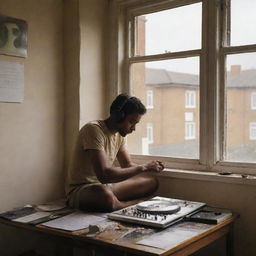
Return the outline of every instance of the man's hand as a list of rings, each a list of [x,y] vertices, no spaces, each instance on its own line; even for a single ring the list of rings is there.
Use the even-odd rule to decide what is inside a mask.
[[[160,161],[152,161],[144,165],[143,166],[143,171],[157,172],[161,172],[164,168],[164,166],[162,162]]]

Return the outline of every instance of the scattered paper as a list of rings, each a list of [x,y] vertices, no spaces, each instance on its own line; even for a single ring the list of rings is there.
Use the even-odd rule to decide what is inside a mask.
[[[49,216],[52,214],[48,212],[37,212],[26,216],[15,219],[13,221],[24,223],[28,223],[44,217]]]
[[[12,220],[14,220],[28,215],[32,214],[36,212],[36,209],[33,207],[29,205],[27,205],[27,206],[16,208],[6,212],[1,213],[0,216],[1,217],[5,219]]]
[[[60,200],[47,203],[39,205],[36,206],[37,209],[43,211],[50,211],[50,212],[59,210],[63,209],[67,207],[66,202],[66,200],[64,199],[62,200]]]
[[[140,244],[153,247],[164,249],[170,249],[191,238],[194,236],[199,234],[212,227],[206,224],[192,225],[188,222],[185,223],[181,223],[164,230],[153,234],[148,237],[137,242],[137,244]]]
[[[80,212],[75,212],[73,213],[65,216],[54,220],[49,221],[41,225],[46,226],[52,228],[60,229],[68,231],[74,231],[87,228],[90,225],[94,225],[105,219],[104,217],[97,216],[86,213]]]

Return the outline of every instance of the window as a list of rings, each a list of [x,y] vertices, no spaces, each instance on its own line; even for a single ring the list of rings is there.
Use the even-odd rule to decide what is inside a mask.
[[[195,91],[186,91],[185,94],[185,107],[188,108],[195,108],[196,106],[196,96]]]
[[[195,139],[195,123],[193,122],[185,122],[185,140],[190,140]]]
[[[199,159],[199,139],[191,143],[184,137],[184,105],[186,104],[188,108],[192,108],[197,114],[195,120],[199,126],[199,108],[196,109],[196,95],[200,95],[199,71],[200,67],[200,58],[199,54],[201,46],[201,29],[202,7],[202,3],[195,3],[195,4],[149,13],[135,15],[131,21],[131,25],[134,29],[131,36],[135,40],[131,44],[129,63],[129,89],[133,95],[147,95],[146,102],[146,106],[152,110],[143,117],[140,124],[142,131],[131,134],[133,143],[137,143],[137,146],[128,143],[128,150],[132,153],[136,152],[133,148],[140,148],[139,143],[144,136],[143,127],[147,130],[148,135],[151,129],[146,123],[150,123],[154,125],[154,140],[148,136],[150,143],[148,155],[169,157]],[[185,52],[179,53],[177,57],[169,56],[173,51],[178,52],[182,50],[190,51],[189,55]],[[186,16],[190,14],[189,19],[180,19],[180,17]],[[191,35],[191,40],[187,41],[187,35]],[[153,91],[154,93],[154,108],[152,109],[153,105]]]
[[[256,108],[256,92],[253,92],[251,95],[251,109],[255,110]]]
[[[185,112],[185,121],[193,121],[194,119],[194,113],[192,112]]]
[[[224,87],[224,100],[223,104],[224,112],[222,122],[222,129],[224,136],[224,142],[222,146],[222,153],[220,158],[224,162],[256,163],[256,154],[255,149],[256,143],[249,138],[248,133],[248,124],[255,120],[253,108],[254,101],[252,92],[256,90],[256,82],[254,78],[256,74],[256,34],[250,34],[252,24],[255,24],[256,18],[251,9],[256,10],[256,2],[245,0],[231,0],[229,4],[224,8],[223,25],[224,32],[222,42],[223,46],[221,50],[220,59],[220,66],[223,70],[221,77],[220,86]],[[250,127],[250,132],[253,130]]]
[[[147,123],[147,133],[148,143],[151,144],[153,143],[153,127],[152,123]]]
[[[153,91],[151,90],[147,90],[147,106],[146,104],[147,108],[148,109],[153,109]]]
[[[131,154],[136,154],[136,159],[144,160],[142,149],[138,154],[137,148],[141,148],[142,139],[149,140],[148,122],[154,126],[154,140],[145,151],[153,160],[161,156],[168,167],[216,171],[231,171],[237,173],[256,174],[256,155],[255,124],[256,96],[256,36],[254,25],[256,21],[256,1],[246,0],[194,0],[172,1],[165,0],[151,1],[132,0],[132,1],[119,0],[116,7],[120,8],[120,16],[115,29],[119,34],[112,38],[116,40],[114,45],[119,44],[118,51],[113,50],[114,56],[118,56],[116,64],[116,74],[110,84],[118,84],[120,91],[128,92],[141,98],[145,105],[150,109],[151,103],[149,90],[154,91],[154,104],[152,92],[152,108],[142,119],[136,131],[129,140],[128,147]]]
[[[250,136],[250,140],[256,140],[256,122],[251,122],[250,125],[250,131],[249,132]]]

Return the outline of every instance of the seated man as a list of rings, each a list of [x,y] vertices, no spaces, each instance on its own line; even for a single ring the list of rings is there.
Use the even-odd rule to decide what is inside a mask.
[[[136,203],[143,197],[148,196],[155,192],[158,186],[158,181],[153,173],[163,171],[164,165],[159,161],[152,161],[143,165],[137,165],[132,163],[124,144],[124,137],[128,134],[134,131],[142,116],[146,113],[146,109],[139,99],[125,94],[120,94],[113,102],[110,108],[110,117],[105,120],[101,120],[90,122],[83,126],[79,133],[71,165],[68,171],[68,175],[66,183],[66,191],[69,206],[83,210],[100,211],[110,211],[120,209]],[[113,162],[117,157],[120,167],[113,166]]]

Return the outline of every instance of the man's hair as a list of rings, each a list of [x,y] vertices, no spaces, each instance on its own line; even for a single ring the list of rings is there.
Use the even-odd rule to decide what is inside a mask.
[[[142,102],[137,98],[133,96],[131,96],[127,94],[119,94],[116,98],[112,103],[110,107],[110,115],[119,123],[123,121],[126,117],[128,115],[132,114],[137,113],[142,115],[146,113],[146,109]]]

